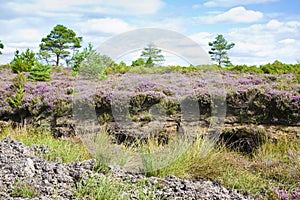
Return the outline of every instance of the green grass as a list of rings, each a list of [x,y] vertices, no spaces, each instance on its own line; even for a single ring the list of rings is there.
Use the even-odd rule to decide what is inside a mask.
[[[63,162],[81,161],[86,159],[90,159],[92,154],[97,159],[99,168],[112,164],[127,166],[128,162],[133,166],[140,162],[147,175],[163,177],[167,175],[172,174],[182,178],[218,180],[226,187],[237,189],[243,193],[251,193],[256,195],[260,195],[262,199],[277,199],[273,189],[275,187],[289,191],[296,189],[300,180],[300,143],[299,139],[288,139],[283,137],[276,142],[268,140],[251,157],[235,151],[229,150],[223,145],[214,145],[208,141],[198,138],[192,144],[188,141],[183,140],[179,143],[175,140],[170,142],[170,145],[163,146],[154,141],[126,148],[120,145],[108,144],[109,138],[105,133],[99,134],[95,140],[90,140],[91,138],[84,142],[92,142],[91,144],[83,143],[79,139],[73,138],[65,139],[52,137],[49,132],[30,127],[13,129],[9,127],[3,129],[0,135],[0,139],[9,136],[28,145],[36,144],[41,145],[47,145],[50,151],[43,157],[49,160],[53,160],[60,156]],[[108,177],[103,177],[99,179],[92,178],[84,185],[79,186],[76,195],[83,197],[91,195],[97,199],[113,199],[117,198],[122,199],[121,194],[131,187],[129,183],[122,181],[114,181]],[[19,193],[23,192],[27,194],[27,189],[23,188]],[[85,148],[85,145],[94,149]],[[162,151],[164,154],[157,154]],[[138,154],[140,159],[137,162]],[[141,192],[141,199],[143,195]]]
[[[12,129],[14,128],[8,127],[4,128],[0,134],[0,139],[2,139],[9,136],[13,139],[23,142],[25,145],[30,146],[34,144],[41,145],[45,145],[49,148],[49,152],[42,156],[45,159],[51,161],[56,160],[54,159],[59,158],[65,163],[69,163],[75,161],[81,161],[86,160],[91,158],[90,154],[82,144],[80,140],[76,138],[70,138],[66,139],[62,138],[56,138],[52,136],[50,132],[41,129],[37,129],[30,126],[19,128]]]
[[[39,194],[38,189],[33,186],[26,183],[22,180],[20,180],[16,182],[15,186],[11,195],[13,197],[31,198],[34,198],[39,196]]]
[[[213,145],[200,139],[196,140],[195,143],[176,160],[169,165],[161,169],[148,172],[148,175],[151,175],[163,177],[169,174],[173,174],[180,177],[184,178],[218,180],[226,187],[236,189],[245,194],[250,193],[261,196],[262,199],[276,199],[277,197],[272,189],[275,187],[287,190],[297,189],[298,183],[300,180],[300,140],[288,140],[284,138],[275,143],[269,140],[265,144],[261,146],[258,152],[251,157],[235,151],[229,150],[223,145],[212,147]],[[293,152],[292,156],[288,156],[288,152]],[[203,150],[207,150],[204,154]]]
[[[134,192],[136,198],[142,200],[153,199],[154,195],[154,191],[150,191],[149,193],[145,194],[143,190],[143,185],[147,184],[143,180],[138,182],[135,187],[128,181],[124,181],[120,179],[119,180],[113,179],[111,175],[107,174],[108,175],[104,176],[97,177],[95,176],[88,179],[84,185],[82,182],[78,182],[78,186],[74,189],[75,197],[82,199],[88,198],[87,199],[107,200],[111,200],[120,199],[118,200],[127,199],[131,199],[129,195],[130,191]]]

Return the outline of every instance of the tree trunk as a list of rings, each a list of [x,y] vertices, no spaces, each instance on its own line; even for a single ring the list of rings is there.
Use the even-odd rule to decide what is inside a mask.
[[[57,54],[56,57],[57,57],[56,62],[56,66],[59,66],[59,54]]]

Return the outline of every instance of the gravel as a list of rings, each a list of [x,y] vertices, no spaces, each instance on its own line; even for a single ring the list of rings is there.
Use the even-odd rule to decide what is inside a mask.
[[[64,199],[76,199],[74,191],[79,184],[86,184],[88,179],[95,176],[100,178],[104,176],[120,182],[124,181],[129,182],[131,186],[129,190],[125,192],[126,199],[139,199],[138,192],[142,191],[145,194],[152,194],[152,199],[210,199],[254,199],[250,196],[245,196],[240,194],[235,190],[226,188],[217,182],[202,180],[190,180],[180,179],[172,175],[163,178],[153,177],[146,177],[140,173],[127,171],[118,166],[110,166],[107,171],[99,173],[94,170],[95,160],[87,160],[82,162],[62,163],[58,160],[54,161],[48,161],[41,158],[42,154],[47,153],[47,147],[35,145],[27,146],[20,142],[12,139],[8,137],[0,141],[0,199],[8,200],[13,199],[21,200],[28,199],[35,199],[46,200],[55,199],[59,200]],[[25,188],[30,189],[35,193],[35,198],[26,198],[21,192]],[[142,180],[144,184],[141,185]]]

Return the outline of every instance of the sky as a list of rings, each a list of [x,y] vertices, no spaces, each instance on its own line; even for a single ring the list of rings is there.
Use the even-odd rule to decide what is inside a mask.
[[[273,62],[277,60],[287,63],[297,63],[300,59],[300,15],[299,10],[300,0],[190,0],[74,0],[0,0],[0,39],[4,46],[0,60],[0,64],[9,63],[13,58],[14,53],[17,49],[23,52],[27,47],[38,53],[41,39],[47,36],[56,24],[61,24],[72,30],[79,36],[83,37],[82,45],[86,46],[91,43],[96,47],[105,41],[125,32],[143,28],[157,28],[175,31],[191,39],[207,52],[210,48],[207,43],[213,41],[218,34],[222,34],[228,42],[232,42],[236,44],[228,53],[233,64],[259,65]]]

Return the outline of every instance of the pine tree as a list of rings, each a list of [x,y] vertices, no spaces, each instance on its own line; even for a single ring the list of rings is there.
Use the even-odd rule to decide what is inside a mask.
[[[227,55],[227,51],[231,49],[236,45],[233,43],[228,44],[228,43],[224,37],[222,36],[224,35],[217,35],[217,36],[213,42],[209,42],[209,46],[211,46],[211,51],[209,51],[212,60],[217,62],[219,66],[223,66],[221,65],[224,64],[224,66],[230,66],[231,64],[231,63],[228,56]]]
[[[153,44],[149,44],[148,46],[144,48],[144,50],[141,55],[141,56],[146,64],[146,66],[151,67],[155,65],[156,64],[160,64],[164,61],[164,57],[161,53],[161,50],[157,48],[155,48]]]
[[[43,55],[47,56],[47,60],[49,57],[55,57],[55,65],[58,66],[60,62],[60,59],[65,59],[70,56],[71,52],[81,47],[81,45],[82,37],[77,37],[74,31],[69,29],[62,25],[58,25],[54,27],[54,28],[46,38],[42,38],[40,46],[40,55],[43,56]],[[47,54],[43,52],[47,52],[49,54]]]

